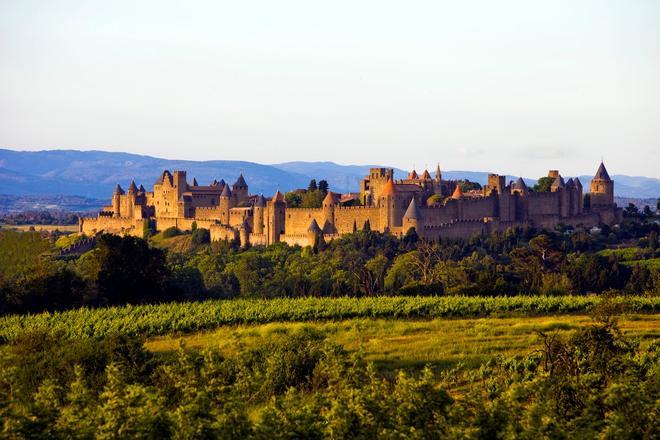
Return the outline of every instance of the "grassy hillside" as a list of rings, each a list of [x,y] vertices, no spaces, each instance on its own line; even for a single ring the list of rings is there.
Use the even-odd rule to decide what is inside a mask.
[[[577,329],[593,323],[590,318],[580,315],[558,315],[558,316],[502,318],[409,320],[365,319],[351,319],[339,321],[303,323],[272,323],[260,325],[223,326],[211,331],[200,332],[182,336],[164,336],[152,338],[146,342],[147,349],[156,352],[169,352],[177,350],[182,343],[189,349],[218,349],[223,353],[234,355],[242,350],[262,346],[272,338],[304,331],[323,335],[331,342],[339,345],[349,352],[361,351],[367,360],[372,361],[378,366],[386,369],[405,368],[420,368],[427,364],[440,368],[453,367],[459,364],[467,368],[476,368],[496,356],[527,355],[540,348],[541,344],[540,332],[553,333],[569,336]],[[660,315],[627,315],[618,322],[625,336],[640,339],[644,348],[660,336]]]

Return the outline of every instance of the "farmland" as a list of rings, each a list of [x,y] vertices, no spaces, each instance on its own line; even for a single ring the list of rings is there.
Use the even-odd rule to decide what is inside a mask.
[[[498,297],[421,297],[313,298],[258,300],[214,300],[150,305],[126,306],[90,309],[86,308],[54,313],[44,313],[32,315],[11,315],[0,318],[0,340],[11,340],[23,331],[38,329],[62,333],[70,337],[101,337],[112,334],[155,336],[211,329],[224,325],[289,321],[295,322],[360,318],[418,319],[499,316],[513,315],[524,316],[585,313],[601,300],[595,296],[567,296],[555,297],[533,296]],[[660,309],[660,297],[617,297],[613,301],[631,313],[657,313]]]

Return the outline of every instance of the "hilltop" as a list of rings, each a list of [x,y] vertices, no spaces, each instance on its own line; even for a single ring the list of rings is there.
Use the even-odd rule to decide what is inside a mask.
[[[107,199],[117,183],[128,184],[132,178],[149,188],[164,169],[183,169],[188,171],[188,176],[197,178],[200,183],[205,183],[221,177],[230,181],[243,172],[252,193],[272,194],[277,188],[284,191],[307,186],[310,179],[326,179],[333,190],[340,192],[357,191],[359,181],[367,174],[370,167],[386,165],[344,165],[331,162],[289,162],[270,165],[244,161],[220,160],[201,161],[175,160],[119,152],[63,150],[48,150],[31,152],[0,149],[0,194],[19,196],[32,195],[71,195]],[[638,176],[613,175],[617,197],[642,198],[654,198],[660,196],[660,179]],[[447,179],[467,179],[485,184],[489,171],[459,171],[443,170],[443,177]],[[408,172],[395,168],[395,176],[402,177]],[[584,182],[589,182],[591,175],[578,176]],[[536,179],[529,177],[524,177],[528,184],[533,184]],[[507,176],[512,180],[518,176]]]

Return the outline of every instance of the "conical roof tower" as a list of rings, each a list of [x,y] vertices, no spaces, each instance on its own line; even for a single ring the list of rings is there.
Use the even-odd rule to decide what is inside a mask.
[[[417,206],[414,198],[413,197],[402,219],[420,220],[422,217],[421,213]]]

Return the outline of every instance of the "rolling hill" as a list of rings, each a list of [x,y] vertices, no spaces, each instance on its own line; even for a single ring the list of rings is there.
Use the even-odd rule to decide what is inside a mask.
[[[195,176],[201,184],[222,178],[231,182],[243,172],[252,193],[272,194],[276,189],[287,190],[306,187],[311,178],[328,180],[331,189],[341,192],[358,191],[359,180],[367,174],[370,167],[378,165],[342,165],[331,162],[291,162],[269,165],[243,161],[216,160],[205,161],[172,160],[127,153],[98,151],[52,150],[29,152],[0,149],[0,194],[17,196],[44,195],[71,195],[107,199],[117,182],[126,187],[132,178],[149,189],[163,169],[173,170],[178,169],[187,170],[189,181]],[[660,197],[660,179],[619,175],[614,175],[616,195],[620,197],[641,198]],[[466,178],[482,183],[486,182],[488,172],[462,171],[443,171],[443,177],[450,179]],[[406,171],[395,168],[395,177],[405,176]],[[588,185],[591,176],[579,176],[584,185]],[[529,185],[534,183],[535,179],[525,178]]]

